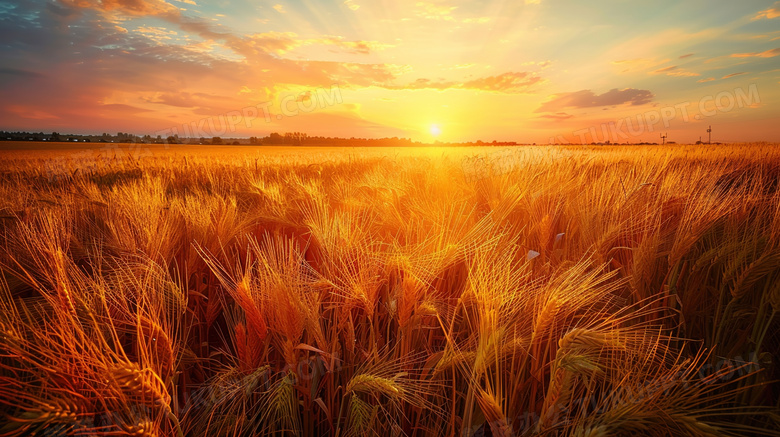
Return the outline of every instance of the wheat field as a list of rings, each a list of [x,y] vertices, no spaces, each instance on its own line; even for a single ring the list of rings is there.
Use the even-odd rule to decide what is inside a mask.
[[[151,436],[592,436],[633,435],[713,436],[780,435],[778,368],[780,344],[780,149],[770,144],[736,144],[727,146],[446,148],[267,153],[248,148],[221,154],[220,149],[151,151],[138,156],[91,152],[58,159],[44,152],[0,155],[0,270],[0,435]]]

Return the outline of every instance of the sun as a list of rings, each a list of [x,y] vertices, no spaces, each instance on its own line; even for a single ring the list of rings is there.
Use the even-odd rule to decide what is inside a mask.
[[[441,133],[441,128],[437,125],[435,124],[430,126],[430,132],[433,137],[438,137]]]

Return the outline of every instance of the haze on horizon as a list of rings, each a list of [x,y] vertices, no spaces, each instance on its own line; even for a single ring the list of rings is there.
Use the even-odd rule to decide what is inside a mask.
[[[611,123],[624,133],[626,120],[668,108],[686,109],[669,121],[669,127],[645,127],[625,141],[659,141],[660,132],[677,142],[695,142],[713,124],[715,141],[780,141],[780,2],[750,0],[716,4],[703,0],[639,2],[621,1],[580,2],[571,0],[479,1],[385,1],[351,0],[322,1],[278,0],[257,3],[246,0],[27,0],[0,3],[0,93],[0,130],[56,131],[77,133],[126,132],[141,134],[158,132],[267,103],[274,117],[238,124],[229,137],[263,136],[271,132],[301,131],[313,135],[352,137],[407,137],[416,140],[471,141],[479,139],[546,143],[550,138],[577,139],[573,133],[589,129],[600,134]],[[281,102],[290,95],[303,96],[336,86],[340,94],[339,102],[293,116],[277,117]],[[740,91],[751,97],[749,104],[724,109]],[[718,95],[725,96],[720,107],[715,106]]]

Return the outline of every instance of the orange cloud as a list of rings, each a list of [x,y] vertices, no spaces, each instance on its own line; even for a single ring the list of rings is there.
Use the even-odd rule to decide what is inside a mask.
[[[701,75],[698,73],[682,70],[678,70],[680,71],[676,71],[668,73],[667,74],[668,76],[679,77],[697,77]]]
[[[315,46],[319,45],[336,47],[346,53],[367,55],[393,46],[375,41],[350,41],[338,36],[326,36],[318,38],[300,38],[294,32],[267,32],[243,37],[230,36],[225,38],[225,45],[234,51],[249,58],[261,56],[267,54],[283,55],[290,51],[307,46]]]
[[[573,115],[563,112],[557,112],[559,113],[541,115],[540,118],[545,118],[555,120],[565,120],[573,117]]]
[[[458,6],[453,6],[439,5],[429,2],[423,1],[416,3],[417,11],[414,13],[419,17],[429,19],[450,21],[454,20],[451,14]]]
[[[182,31],[193,33],[208,41],[216,41],[224,47],[245,58],[245,65],[262,66],[262,81],[272,87],[288,84],[311,86],[330,86],[334,84],[363,87],[386,84],[393,80],[396,75],[393,67],[385,64],[365,64],[323,61],[299,61],[281,58],[278,56],[296,48],[309,45],[320,45],[333,46],[352,54],[366,54],[391,46],[374,41],[350,41],[338,36],[326,36],[318,38],[299,38],[294,32],[271,32],[242,36],[236,35],[206,21],[182,16],[180,10],[161,0],[65,0],[75,7],[93,9],[99,11],[117,11],[129,15],[152,15],[178,26]],[[172,46],[168,46],[157,49],[162,52],[179,49]]]
[[[146,102],[160,104],[177,107],[188,108],[206,107],[213,106],[216,100],[222,100],[221,97],[204,93],[176,92],[178,93],[158,93],[152,97],[143,98]]]
[[[748,57],[752,57],[769,58],[774,57],[780,55],[780,48],[774,48],[776,49],[771,49],[763,52],[743,53],[736,54],[732,54],[731,57],[744,58]]]
[[[425,89],[442,90],[451,89],[474,90],[502,93],[519,93],[525,91],[544,80],[540,77],[527,72],[508,72],[496,76],[492,76],[459,82],[455,81],[434,81],[430,79],[422,78],[408,84],[401,86],[389,86],[385,88],[393,89],[416,90]]]
[[[567,108],[584,108],[610,106],[625,104],[636,106],[650,103],[654,97],[652,91],[629,88],[621,90],[614,89],[599,95],[590,90],[583,90],[575,92],[558,94],[554,95],[552,99],[542,104],[535,112],[545,112],[558,113]]]
[[[668,72],[673,70],[678,69],[678,66],[671,66],[656,70],[651,73],[658,74]]]
[[[534,85],[542,81],[542,78],[526,72],[510,72],[496,76],[492,76],[468,81],[462,84],[460,88],[465,89],[470,89],[499,92],[519,92],[525,90]]]
[[[780,1],[775,2],[773,6],[769,8],[758,13],[754,18],[754,20],[765,18],[769,19],[773,19],[779,17],[780,17]]]
[[[670,66],[664,68],[653,71],[651,74],[666,74],[667,76],[680,77],[691,77],[700,76],[700,74],[680,69],[678,66]]]
[[[108,12],[117,11],[132,16],[150,16],[148,15],[158,16],[168,14],[179,15],[179,8],[164,1],[160,0],[60,0],[65,4],[69,6],[107,11]]]
[[[436,3],[428,1],[419,1],[415,4],[415,8],[412,12],[417,18],[421,18],[431,20],[453,22],[468,24],[484,24],[492,22],[494,19],[488,16],[475,16],[463,18],[457,17],[453,14],[458,8],[458,6],[451,6],[446,4]]]

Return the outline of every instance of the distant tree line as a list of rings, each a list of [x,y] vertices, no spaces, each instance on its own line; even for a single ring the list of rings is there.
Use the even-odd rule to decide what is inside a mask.
[[[178,142],[178,136],[169,137],[165,139],[160,136],[153,137],[149,135],[140,136],[129,133],[119,132],[114,135],[107,133],[103,133],[99,135],[69,134],[62,134],[56,131],[49,134],[42,132],[18,132],[0,131],[0,140],[7,141],[40,141],[63,142],[101,142],[132,143],[146,143],[150,144],[157,143],[162,144],[166,142]]]
[[[355,146],[378,147],[399,147],[424,145],[411,139],[398,137],[373,139],[352,137],[348,138],[317,136],[311,136],[302,132],[272,133],[265,137],[233,138],[222,138],[217,136],[210,138],[187,138],[176,135],[166,137],[146,135],[141,136],[129,133],[119,132],[114,135],[107,133],[103,133],[99,135],[65,134],[54,132],[48,134],[41,132],[14,132],[0,131],[0,141],[36,141],[69,142],[133,143],[154,144],[228,145],[278,145],[301,146]],[[517,142],[500,142],[496,141],[488,142],[479,141],[471,143],[445,143],[451,145],[486,145],[500,146],[517,145]]]

